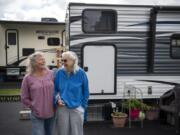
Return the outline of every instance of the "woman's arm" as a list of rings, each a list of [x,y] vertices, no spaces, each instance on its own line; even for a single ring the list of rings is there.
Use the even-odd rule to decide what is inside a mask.
[[[54,97],[54,103],[55,107],[56,107],[58,103],[59,106],[64,106],[64,102],[61,100],[59,86],[59,76],[60,76],[59,72],[56,73],[55,82],[54,80],[55,84],[55,88]]]
[[[85,72],[83,72],[83,93],[82,106],[84,109],[87,108],[88,104],[89,94],[89,87],[88,80],[87,76]]]
[[[59,97],[60,97],[59,92],[59,72],[57,72],[55,76],[54,85],[54,104],[56,107]]]
[[[27,76],[25,76],[22,82],[21,89],[21,101],[24,107],[32,108],[30,107],[32,107],[30,94],[29,89],[28,82],[27,84],[28,80],[27,82]]]

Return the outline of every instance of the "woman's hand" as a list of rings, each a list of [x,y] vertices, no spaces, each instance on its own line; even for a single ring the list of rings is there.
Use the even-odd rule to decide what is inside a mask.
[[[58,100],[58,104],[60,107],[64,107],[65,105],[63,101],[59,98]]]

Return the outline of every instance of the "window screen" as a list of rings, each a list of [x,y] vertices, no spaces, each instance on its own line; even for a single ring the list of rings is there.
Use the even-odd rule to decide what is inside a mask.
[[[108,33],[117,31],[116,30],[116,12],[112,10],[97,10],[87,9],[89,10],[84,10],[83,17],[83,31],[87,33],[99,33],[103,32]]]
[[[172,36],[171,41],[171,47],[170,52],[171,50],[170,54],[171,52],[171,57],[174,58],[179,58],[180,60],[180,34],[176,34]]]
[[[47,41],[48,45],[51,46],[56,46],[60,45],[60,39],[58,38],[52,37],[54,38],[48,38]]]
[[[17,33],[15,32],[8,32],[7,37],[8,46],[9,45],[16,45],[17,43],[16,44],[17,40],[16,42],[17,38]]]

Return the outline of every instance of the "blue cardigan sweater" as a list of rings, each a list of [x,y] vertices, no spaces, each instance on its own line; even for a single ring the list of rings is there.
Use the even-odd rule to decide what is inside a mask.
[[[76,73],[71,73],[69,76],[65,68],[62,68],[57,71],[55,79],[55,84],[54,101],[55,105],[57,105],[57,100],[58,94],[59,94],[61,98],[68,108],[72,109],[81,106],[85,109],[87,107],[88,103],[89,94],[88,79],[84,70],[80,68]]]

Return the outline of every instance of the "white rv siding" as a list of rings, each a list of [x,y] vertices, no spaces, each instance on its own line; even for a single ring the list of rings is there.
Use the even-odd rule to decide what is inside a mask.
[[[140,80],[146,79],[151,80],[157,80],[171,82],[179,83],[180,81],[180,77],[178,76],[147,76],[149,77],[145,76],[132,76],[130,77],[124,76],[120,77],[118,77],[119,85],[118,84],[119,89],[122,89],[122,86],[125,85],[133,85],[138,88],[142,90],[143,94],[143,97],[146,98],[159,98],[162,94],[168,90],[172,89],[174,86],[169,85],[165,84],[155,83],[151,82],[137,81]],[[151,86],[152,86],[152,95],[149,95],[148,92],[148,87]]]
[[[168,90],[172,89],[174,86],[163,84],[150,82],[138,81],[139,80],[145,80],[143,79],[150,80],[154,80],[165,81],[179,83],[180,81],[180,77],[178,76],[143,76],[118,76],[117,79],[117,94],[115,95],[92,95],[91,94],[90,99],[97,99],[95,100],[102,99],[121,99],[126,98],[128,97],[124,97],[124,94],[128,95],[127,94],[129,93],[124,93],[125,87],[129,85],[133,86],[141,90],[143,94],[143,97],[145,99],[154,99],[158,98],[164,93]],[[148,88],[149,86],[152,87],[152,94],[148,94]],[[142,98],[142,96],[139,94],[137,94],[137,98]]]

